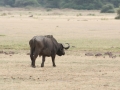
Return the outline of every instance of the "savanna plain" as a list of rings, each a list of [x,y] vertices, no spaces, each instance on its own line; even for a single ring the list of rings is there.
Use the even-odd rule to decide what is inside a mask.
[[[60,10],[56,9],[33,9],[25,8],[27,9],[17,8],[5,8],[1,7],[0,10],[0,90],[120,90],[120,20],[115,20],[116,13],[112,14],[103,14],[98,11],[89,11],[64,9]],[[32,37],[38,35],[53,35],[57,41],[63,43],[65,46],[65,43],[70,43],[70,49],[66,51],[66,55],[60,57],[56,55],[56,67],[52,67],[52,62],[50,57],[46,57],[45,65],[42,69],[40,66],[41,62],[41,57],[38,57],[36,61],[36,68],[33,68],[30,66],[31,62],[29,55],[29,41]]]

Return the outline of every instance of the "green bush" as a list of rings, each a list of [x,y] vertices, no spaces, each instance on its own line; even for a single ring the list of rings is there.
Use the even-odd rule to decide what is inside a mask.
[[[120,7],[117,11],[117,15],[119,16],[115,17],[115,19],[120,19]]]
[[[115,13],[114,7],[113,4],[107,4],[103,6],[101,10],[101,13]]]
[[[17,7],[28,6],[39,6],[39,2],[38,4],[37,0],[16,0],[15,3],[14,7],[15,6]]]
[[[120,7],[117,11],[117,13],[120,17]]]

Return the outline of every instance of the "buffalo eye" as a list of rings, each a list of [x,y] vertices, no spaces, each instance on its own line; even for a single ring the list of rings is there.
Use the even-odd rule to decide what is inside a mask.
[[[64,48],[62,44],[61,43],[61,47],[60,47],[63,51]]]
[[[60,51],[63,51],[63,48],[61,48]]]

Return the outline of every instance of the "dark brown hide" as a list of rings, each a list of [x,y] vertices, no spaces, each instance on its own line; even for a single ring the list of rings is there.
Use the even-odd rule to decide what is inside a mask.
[[[56,66],[55,63],[55,58],[56,54],[60,56],[64,55],[65,54],[64,49],[69,49],[70,46],[67,42],[68,46],[69,47],[64,47],[62,44],[57,42],[55,38],[51,35],[47,35],[45,36],[35,36],[29,41],[30,49],[30,53],[31,63],[32,61],[31,66],[34,67],[35,67],[35,61],[39,54],[39,56],[42,56],[42,62],[41,67],[44,67],[45,57],[47,56],[52,58],[52,62],[54,67]]]

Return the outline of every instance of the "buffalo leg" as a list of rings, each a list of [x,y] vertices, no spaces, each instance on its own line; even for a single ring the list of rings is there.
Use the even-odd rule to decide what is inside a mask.
[[[33,53],[31,51],[30,55],[31,61],[32,62],[31,65],[32,67],[33,59]]]
[[[31,67],[33,64],[33,55],[30,55],[31,61]]]
[[[42,56],[42,60],[41,67],[44,67],[45,57],[46,56]]]
[[[55,56],[52,56],[52,59],[53,67],[56,67],[55,62]]]
[[[36,68],[34,67],[37,67],[35,65],[35,61],[39,53],[39,52],[40,51],[36,50],[33,57],[32,62],[32,67]]]
[[[30,50],[30,54],[31,62],[31,67],[33,64],[33,56],[34,48],[33,50],[31,46]]]

